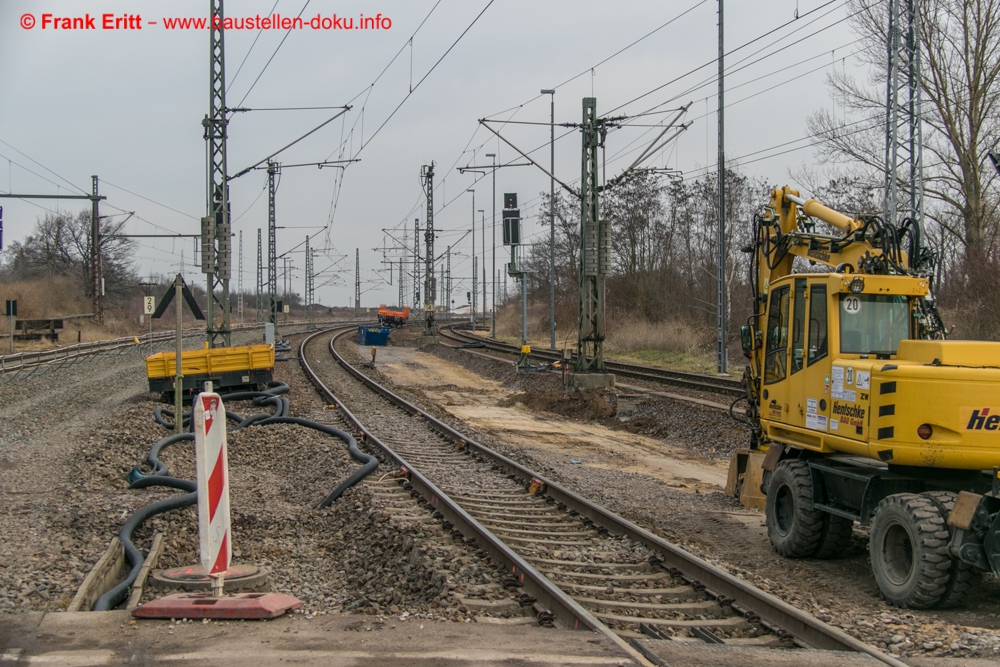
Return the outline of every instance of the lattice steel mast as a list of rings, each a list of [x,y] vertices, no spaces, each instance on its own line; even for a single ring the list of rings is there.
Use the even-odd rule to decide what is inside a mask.
[[[420,263],[419,240],[419,219],[415,219],[414,227],[413,258],[413,309],[420,308]]]
[[[276,282],[277,278],[276,231],[276,186],[275,177],[280,172],[278,163],[268,162],[268,187],[269,191],[268,210],[268,296],[269,322],[275,326],[275,335],[277,335],[277,291]]]
[[[92,204],[91,231],[91,253],[90,262],[91,292],[93,300],[93,312],[99,323],[103,323],[104,319],[103,281],[102,266],[102,257],[100,237],[100,222],[98,184],[98,175],[92,175],[92,195],[91,200]]]
[[[717,207],[717,371],[721,374],[727,373],[727,317],[728,313],[726,283],[726,238],[725,234],[726,212],[725,184],[726,168],[725,164],[724,117],[724,39],[723,0],[719,0],[718,5],[719,14],[718,33],[718,116]]]
[[[355,296],[354,301],[355,319],[359,317],[361,287],[360,274],[360,261],[359,248],[356,248],[356,265],[355,270],[356,274],[355,283]]]
[[[923,197],[922,162],[920,33],[918,0],[889,0],[889,27],[887,45],[887,86],[885,160],[885,193],[884,208],[886,221],[896,227],[907,218],[914,218],[922,231]]]
[[[310,248],[310,237],[306,234],[305,243],[305,252],[306,256],[305,265],[305,290],[307,317],[310,328],[314,325],[314,311],[313,307],[315,286],[314,285],[313,258],[312,252]]]
[[[427,207],[426,211],[425,230],[424,283],[423,318],[423,335],[428,336],[436,335],[434,310],[435,306],[436,279],[434,273],[434,232],[433,189],[434,161],[429,165],[423,165],[421,175],[424,182]]]
[[[237,311],[240,324],[244,323],[244,302],[243,279],[243,241],[242,230],[240,230],[239,235],[238,258],[238,284],[237,288],[238,294],[238,298]]]
[[[223,0],[211,0],[210,47],[210,113],[203,119],[204,137],[207,143],[207,217],[203,220],[202,239],[203,247],[202,269],[207,275],[207,341],[210,347],[229,346],[231,341],[229,283],[231,270],[231,250],[226,150],[227,128],[227,111],[225,99],[224,33],[223,24]],[[221,318],[217,325],[215,317]]]
[[[255,313],[255,322],[260,322],[265,308],[264,297],[263,260],[262,249],[262,230],[258,227],[257,232],[257,277],[256,290]]]
[[[610,236],[608,223],[600,219],[599,213],[598,148],[603,145],[607,129],[604,120],[596,117],[596,98],[587,97],[583,99],[582,138],[581,207],[580,300],[577,355],[575,372],[604,372],[603,343],[605,337],[604,312],[604,289],[608,260]]]

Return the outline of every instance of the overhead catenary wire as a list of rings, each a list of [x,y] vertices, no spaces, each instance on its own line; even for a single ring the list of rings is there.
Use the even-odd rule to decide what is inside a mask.
[[[735,53],[760,40],[770,35],[773,35],[776,30],[779,30],[790,25],[798,20],[823,9],[831,5],[833,5],[842,0],[829,0],[829,1],[805,13],[799,15],[795,18],[767,31],[740,45],[731,50],[729,54]],[[624,49],[620,50],[611,56],[602,60],[592,68],[588,68],[579,74],[560,84],[560,86],[573,80],[583,75],[614,57],[625,51],[625,50],[643,39],[642,37],[640,40],[637,40]],[[683,78],[695,72],[716,62],[716,59],[712,59],[703,65],[692,70],[672,81],[660,86],[652,92]],[[541,96],[535,96],[526,102],[514,107],[510,107],[504,112],[508,111],[517,110],[534,100],[539,98]],[[697,3],[669,21],[668,24],[679,18],[698,6],[704,3]],[[545,142],[534,149],[525,151],[525,153],[529,155],[548,146],[548,142]],[[403,220],[400,224],[405,224],[406,218],[408,218],[419,204],[420,198],[418,199],[411,211]],[[806,25],[796,29],[792,34],[809,26],[815,21],[805,23]],[[494,120],[496,115],[503,112],[498,112],[497,114],[487,115],[486,119]],[[621,108],[626,105],[620,105],[607,113],[611,113]],[[557,138],[557,140],[573,133],[573,131],[571,131]],[[730,67],[734,68],[745,61],[739,61]],[[657,108],[655,107],[643,113],[643,115],[654,111]],[[627,103],[628,104],[649,94],[648,92],[639,98],[636,98]],[[680,96],[673,96],[670,101],[674,101]],[[776,43],[782,39],[787,38],[788,34],[775,42]],[[827,29],[832,26],[828,26],[817,32]],[[443,181],[447,179],[442,179],[441,185],[443,188]],[[484,144],[480,144],[480,149],[481,149]],[[744,70],[746,66],[739,68]],[[457,197],[450,201],[453,201],[459,197]],[[653,33],[647,33],[647,36]],[[656,106],[662,106],[662,103]],[[475,137],[475,131],[472,136]],[[515,121],[519,123],[523,121]],[[478,177],[475,181],[479,181]],[[706,84],[698,84],[701,85],[708,85]],[[579,179],[574,179],[574,182]],[[842,22],[840,20],[836,23]],[[818,18],[824,18],[822,16]],[[789,47],[783,47],[783,49]],[[471,143],[471,137],[469,143]],[[714,76],[712,80],[714,81]]]
[[[2,139],[0,139],[0,143],[2,143],[51,174],[65,183],[73,189],[78,191],[83,194],[87,195],[91,194],[70,181],[28,155],[24,153],[14,146]],[[17,165],[23,168],[27,169],[21,165]],[[10,159],[5,157],[4,157],[4,159]]]
[[[238,77],[260,37],[263,32],[263,27],[261,27],[247,51],[244,57],[232,78],[225,89],[227,94]],[[269,16],[273,15],[280,0],[276,0],[270,11],[267,15]]]
[[[292,31],[290,27],[285,33],[281,40],[256,78],[244,95],[237,107],[242,107],[245,101],[268,68]],[[306,0],[302,8],[295,18],[300,18],[312,0]]]
[[[697,66],[674,78],[649,90],[610,110],[605,113],[612,113],[652,94],[697,72],[718,62],[718,58],[712,58],[701,65]],[[782,28],[786,27],[810,14],[836,2],[844,2],[844,0],[830,0],[823,5],[777,27],[769,30],[725,53],[724,56],[729,56],[739,51]],[[726,68],[725,73],[730,73],[730,69]]]

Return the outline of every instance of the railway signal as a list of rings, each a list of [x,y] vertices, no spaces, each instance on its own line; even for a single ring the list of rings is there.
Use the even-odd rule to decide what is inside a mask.
[[[6,302],[6,315],[9,319],[10,323],[10,353],[13,354],[14,350],[14,342],[15,321],[17,314],[17,301],[9,299]]]

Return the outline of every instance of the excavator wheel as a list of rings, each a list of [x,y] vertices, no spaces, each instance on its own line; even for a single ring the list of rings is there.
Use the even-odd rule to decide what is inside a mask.
[[[901,493],[886,497],[876,508],[870,531],[869,551],[871,568],[878,587],[887,601],[897,607],[924,609],[938,605],[948,591],[952,561],[947,549],[949,533],[942,510],[932,499],[924,495]]]
[[[805,461],[794,459],[786,459],[775,466],[767,492],[765,510],[768,534],[773,547],[780,555],[791,558],[813,557],[823,537],[824,513],[813,506],[813,484],[810,469]]]
[[[827,560],[839,558],[850,544],[852,538],[854,521],[834,514],[825,513],[820,541],[813,555],[814,558]]]
[[[953,607],[960,606],[968,595],[980,584],[982,572],[978,568],[954,557],[949,572],[950,576],[945,593],[938,605],[940,607]],[[946,491],[932,491],[921,494],[936,504],[946,519],[954,507],[957,496],[954,492]]]

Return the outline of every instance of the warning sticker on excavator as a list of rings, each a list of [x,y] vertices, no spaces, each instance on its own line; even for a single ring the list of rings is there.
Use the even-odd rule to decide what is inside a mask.
[[[817,414],[818,400],[814,398],[807,398],[806,415],[806,428],[825,431],[827,430],[827,420],[826,416]]]
[[[837,399],[853,403],[856,401],[856,391],[845,389],[845,368],[840,366],[835,366],[831,369],[832,373],[832,382],[831,395],[833,399]],[[854,373],[853,368],[848,368],[848,384],[853,383],[854,377]]]
[[[857,389],[865,389],[866,390],[870,388],[870,371],[862,371],[858,370],[856,374],[856,380],[855,382]]]

